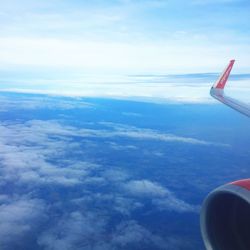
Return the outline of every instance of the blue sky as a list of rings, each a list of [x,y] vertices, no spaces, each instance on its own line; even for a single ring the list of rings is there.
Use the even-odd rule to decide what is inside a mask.
[[[111,74],[130,73],[178,73],[201,72],[218,72],[230,58],[235,58],[238,62],[237,72],[249,72],[250,37],[249,18],[250,5],[249,1],[239,0],[203,0],[182,1],[142,0],[82,1],[72,0],[35,1],[27,0],[21,1],[12,0],[1,3],[0,20],[1,33],[0,38],[0,71],[9,73],[24,71],[28,74],[32,72],[49,72],[53,74],[60,72],[73,74],[86,73],[107,73]]]

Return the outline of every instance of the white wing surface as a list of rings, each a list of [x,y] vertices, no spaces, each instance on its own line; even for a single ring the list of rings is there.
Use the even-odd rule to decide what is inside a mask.
[[[224,88],[226,84],[229,77],[231,71],[233,67],[235,60],[231,60],[229,63],[229,64],[220,76],[218,80],[216,82],[212,87],[210,91],[211,96],[223,103],[234,109],[243,114],[249,117],[250,117],[250,106],[245,103],[243,103],[239,101],[224,94]]]

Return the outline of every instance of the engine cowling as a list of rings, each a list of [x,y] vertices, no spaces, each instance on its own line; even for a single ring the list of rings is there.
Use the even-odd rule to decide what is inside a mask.
[[[202,236],[207,250],[250,250],[250,179],[246,179],[224,185],[216,189],[209,194],[202,205],[201,216],[200,220]]]

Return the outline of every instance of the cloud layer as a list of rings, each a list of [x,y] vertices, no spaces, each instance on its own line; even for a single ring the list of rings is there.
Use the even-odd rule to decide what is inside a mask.
[[[185,130],[166,129],[169,127],[154,126],[154,129],[149,129],[151,123],[144,122],[148,113],[140,112],[135,104],[131,109],[121,109],[117,102],[109,101],[115,106],[103,105],[107,101],[72,98],[64,98],[35,95],[21,95],[5,93],[1,95],[2,108],[0,114],[0,248],[4,250],[21,249],[95,249],[158,249],[190,249],[199,244],[198,233],[199,201],[194,198],[191,189],[203,188],[202,184],[198,181],[189,185],[190,190],[182,188],[188,184],[187,179],[180,186],[177,178],[186,179],[181,170],[189,171],[190,164],[195,162],[194,170],[201,167],[191,157],[188,152],[223,152],[231,148],[227,145],[203,139],[196,133],[189,133],[187,137]],[[187,232],[183,226],[190,219],[198,227]],[[119,109],[115,118],[113,108]],[[143,120],[143,126],[139,120]]]
[[[0,199],[0,243],[1,249],[18,249],[19,245],[14,242],[22,242],[20,246],[24,247],[32,241],[34,245],[49,249],[121,249],[130,246],[136,247],[142,244],[158,249],[175,248],[177,243],[169,243],[170,239],[165,239],[156,235],[133,218],[133,212],[144,207],[144,203],[150,202],[154,208],[163,211],[172,211],[180,213],[197,213],[198,207],[179,199],[168,189],[157,182],[145,179],[134,180],[131,174],[119,168],[111,169],[107,166],[98,164],[85,157],[78,157],[85,154],[81,149],[84,143],[88,143],[89,138],[103,138],[124,137],[136,140],[162,140],[167,142],[194,143],[191,139],[187,140],[163,135],[159,136],[156,132],[138,129],[130,127],[108,123],[101,124],[110,129],[87,129],[64,125],[55,120],[30,120],[23,123],[12,121],[1,122],[0,127],[1,134],[0,141],[0,170],[1,174],[0,181],[1,194]],[[108,228],[113,216],[124,216],[128,219],[117,222],[113,231]],[[199,145],[206,145],[206,143],[193,141]],[[76,141],[76,137],[81,138],[82,142]]]

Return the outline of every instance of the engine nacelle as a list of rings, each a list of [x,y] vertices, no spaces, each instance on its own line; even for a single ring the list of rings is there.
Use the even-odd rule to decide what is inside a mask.
[[[201,214],[201,230],[203,239],[207,250],[250,250],[250,179],[247,179],[234,182],[220,187],[216,189],[208,195],[203,204]]]

